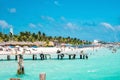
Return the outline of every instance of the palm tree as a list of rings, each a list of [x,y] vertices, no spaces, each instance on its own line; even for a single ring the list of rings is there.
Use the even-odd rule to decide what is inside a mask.
[[[38,38],[37,38],[39,42],[41,40],[40,35],[41,37],[41,32],[39,30],[37,34]]]
[[[3,35],[1,31],[0,34],[0,42],[1,42],[5,41],[3,39]]]

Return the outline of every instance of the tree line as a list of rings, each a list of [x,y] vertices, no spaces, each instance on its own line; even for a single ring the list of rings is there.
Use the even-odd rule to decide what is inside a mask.
[[[13,41],[22,42],[22,41],[26,42],[30,42],[43,41],[47,43],[50,41],[54,41],[52,42],[57,41],[59,43],[74,44],[74,45],[87,44],[91,44],[91,42],[90,41],[82,40],[75,38],[71,38],[69,35],[68,37],[56,36],[52,37],[54,36],[47,36],[46,34],[39,31],[36,33],[32,33],[28,31],[24,31],[26,32],[21,32],[18,34],[14,34],[14,35],[10,32],[9,34],[5,34],[0,32],[0,42],[4,42]]]

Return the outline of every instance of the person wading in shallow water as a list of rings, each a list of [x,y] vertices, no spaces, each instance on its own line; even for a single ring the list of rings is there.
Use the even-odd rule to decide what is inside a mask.
[[[17,73],[18,75],[23,74],[24,74],[24,66],[23,61],[23,57],[20,53],[18,56],[18,68]]]

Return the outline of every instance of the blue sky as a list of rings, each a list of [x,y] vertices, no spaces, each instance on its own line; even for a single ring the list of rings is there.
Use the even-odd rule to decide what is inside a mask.
[[[75,37],[84,40],[95,40],[93,39],[108,41],[120,41],[120,0],[0,0],[0,31],[4,33],[9,33],[9,28],[13,26],[14,34],[18,34],[21,31],[27,31],[36,32],[40,31],[45,33],[49,36],[62,36],[66,37],[69,36],[74,38]]]

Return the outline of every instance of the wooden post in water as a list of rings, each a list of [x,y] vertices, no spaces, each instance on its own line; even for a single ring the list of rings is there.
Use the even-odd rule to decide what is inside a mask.
[[[75,59],[76,55],[77,54],[73,54],[73,59]]]
[[[44,60],[44,56],[46,56],[44,54],[40,54],[40,59],[43,60]]]
[[[83,59],[85,59],[85,54],[83,54]]]
[[[33,61],[34,59],[34,53],[33,55]]]
[[[40,80],[46,80],[46,73],[41,73],[39,77],[40,77]]]
[[[69,59],[71,59],[71,55],[69,53],[68,57],[69,55]]]
[[[7,55],[7,60],[10,60],[10,55]]]
[[[57,58],[59,59],[59,53]]]
[[[24,74],[24,70],[23,59],[23,55],[19,54],[18,57],[18,67],[17,74],[19,75]]]
[[[83,55],[81,54],[80,54],[80,58],[81,60]]]
[[[21,80],[18,78],[10,78],[10,80]]]
[[[63,60],[64,54],[59,55],[61,56],[61,60],[62,58]]]
[[[15,60],[17,60],[17,55],[15,55]]]
[[[88,55],[86,55],[86,59],[88,59]]]

